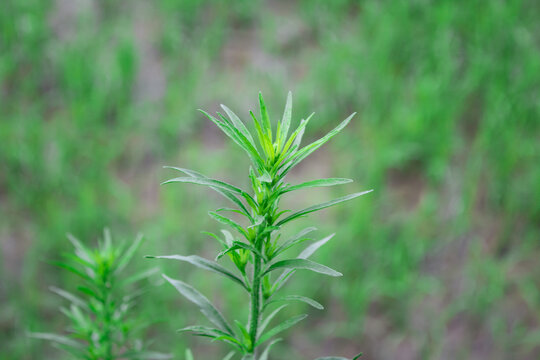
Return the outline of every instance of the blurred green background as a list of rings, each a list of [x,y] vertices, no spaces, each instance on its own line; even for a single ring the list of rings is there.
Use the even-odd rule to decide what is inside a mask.
[[[213,258],[219,247],[199,231],[219,228],[205,213],[222,205],[222,200],[199,186],[158,184],[172,175],[162,165],[182,166],[237,183],[247,184],[247,160],[196,108],[214,111],[224,102],[247,121],[249,109],[256,110],[257,92],[262,90],[274,120],[280,118],[288,89],[293,91],[293,121],[317,112],[304,138],[315,139],[355,110],[359,113],[346,130],[294,171],[290,183],[322,176],[350,177],[356,181],[345,189],[315,190],[285,201],[293,210],[353,191],[376,189],[372,194],[302,221],[317,225],[319,238],[333,231],[338,235],[314,258],[343,272],[345,277],[331,280],[300,272],[287,289],[319,299],[327,308],[322,312],[291,305],[290,314],[308,311],[311,317],[287,334],[287,341],[275,347],[274,359],[308,360],[330,354],[350,356],[362,350],[366,359],[535,359],[540,357],[540,12],[540,3],[534,0],[394,1],[130,0],[2,0],[0,12],[0,359],[65,359],[47,343],[25,337],[25,331],[60,331],[67,323],[57,308],[64,303],[47,289],[50,284],[73,290],[75,278],[50,264],[71,248],[64,234],[69,231],[88,244],[94,244],[107,225],[117,240],[131,241],[140,230],[147,239],[134,267],[161,266],[169,276],[189,280],[229,313],[241,317],[246,311],[242,297],[212,275],[181,265],[142,259],[143,254],[195,253]],[[173,352],[179,360],[189,345],[200,360],[213,359],[227,350],[199,339],[176,334],[174,330],[202,319],[193,306],[155,278],[136,309],[140,317],[157,321],[144,334],[155,350]]]

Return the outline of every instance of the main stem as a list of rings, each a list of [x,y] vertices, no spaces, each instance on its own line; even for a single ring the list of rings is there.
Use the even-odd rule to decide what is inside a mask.
[[[259,323],[261,312],[261,280],[260,276],[261,268],[261,264],[262,260],[259,255],[254,254],[253,281],[252,280],[250,315],[250,326],[249,331],[251,343],[251,351],[254,357],[254,360],[256,359],[256,348],[255,344],[257,340],[258,331]]]

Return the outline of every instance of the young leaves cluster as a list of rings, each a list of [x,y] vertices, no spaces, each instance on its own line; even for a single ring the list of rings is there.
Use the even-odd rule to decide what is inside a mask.
[[[163,183],[188,183],[206,186],[229,199],[234,207],[209,212],[210,216],[230,229],[223,229],[220,234],[208,234],[220,242],[223,249],[216,257],[215,261],[194,255],[188,256],[176,255],[155,257],[183,261],[219,274],[239,285],[249,294],[250,308],[248,324],[236,320],[233,327],[209,300],[193,287],[181,281],[164,276],[181,294],[196,305],[212,324],[212,326],[191,326],[180,330],[228,343],[241,355],[243,360],[267,360],[270,348],[279,340],[274,337],[304,319],[307,315],[296,316],[274,326],[270,326],[278,313],[291,301],[300,301],[321,310],[323,306],[316,301],[300,295],[277,297],[277,292],[298,269],[309,270],[333,277],[342,276],[339,272],[308,259],[316,250],[330,239],[332,235],[311,244],[295,258],[282,258],[286,250],[309,239],[308,234],[316,229],[310,226],[289,239],[281,239],[280,230],[290,222],[311,213],[363,195],[371,191],[359,192],[293,212],[279,208],[280,200],[285,194],[309,188],[331,186],[349,183],[351,179],[333,178],[313,180],[291,186],[284,179],[294,167],[338,133],[346,126],[354,115],[350,116],[322,138],[305,146],[301,145],[303,134],[313,114],[301,121],[296,129],[292,130],[292,96],[289,92],[283,116],[274,132],[265,103],[259,93],[260,115],[250,114],[254,124],[255,137],[247,128],[240,118],[227,107],[222,105],[225,115],[218,112],[216,117],[201,111],[249,156],[252,164],[249,170],[251,189],[247,191],[225,182],[207,177],[195,171],[182,168],[169,167],[183,174]],[[216,261],[228,256],[237,271],[231,271]],[[246,221],[239,221],[225,215],[226,211],[239,213]],[[269,307],[275,303],[285,303],[268,313]],[[336,356],[318,359],[344,359]],[[264,351],[259,350],[264,345]]]
[[[138,359],[171,359],[170,355],[160,353],[144,351],[142,342],[134,337],[134,331],[142,325],[129,315],[135,303],[135,298],[142,293],[132,290],[133,284],[155,273],[157,268],[146,270],[123,278],[122,273],[142,243],[142,236],[138,236],[129,247],[113,245],[109,230],[105,230],[103,240],[96,249],[90,249],[77,239],[69,234],[68,237],[74,247],[74,254],[65,254],[65,261],[57,262],[58,266],[78,276],[79,284],[76,294],[53,286],[49,289],[69,302],[69,307],[61,307],[61,311],[70,321],[67,335],[48,333],[29,333],[31,337],[52,341],[53,345],[66,351],[78,359],[93,360]]]

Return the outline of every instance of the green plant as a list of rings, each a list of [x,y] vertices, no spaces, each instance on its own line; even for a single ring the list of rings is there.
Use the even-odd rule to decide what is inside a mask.
[[[276,293],[297,270],[304,269],[330,276],[342,276],[339,272],[308,259],[316,250],[327,242],[333,234],[310,245],[295,258],[279,259],[286,250],[307,240],[307,235],[316,228],[308,227],[289,239],[282,241],[280,231],[287,223],[311,213],[363,195],[371,191],[359,192],[297,211],[287,215],[290,210],[281,210],[278,205],[282,196],[290,192],[308,188],[330,186],[349,183],[350,179],[334,178],[314,180],[295,185],[285,183],[285,176],[299,163],[338,133],[349,123],[354,113],[322,138],[304,147],[300,146],[303,133],[313,114],[301,122],[289,137],[292,111],[292,96],[289,92],[282,120],[278,122],[274,137],[269,115],[261,94],[259,94],[260,110],[260,120],[251,112],[259,141],[257,145],[252,135],[241,120],[226,106],[222,106],[228,118],[219,113],[217,118],[203,111],[202,112],[247,153],[252,163],[249,172],[252,194],[233,185],[207,177],[197,172],[181,168],[171,168],[187,175],[169,180],[163,183],[190,183],[208,186],[230,200],[237,208],[224,208],[209,212],[210,216],[219,222],[232,228],[240,237],[222,229],[222,236],[208,233],[220,242],[223,248],[214,261],[194,255],[189,256],[175,255],[150,257],[184,261],[224,276],[244,289],[249,295],[250,302],[249,319],[246,325],[236,320],[234,329],[215,306],[203,295],[189,284],[163,275],[184,297],[196,304],[215,327],[203,326],[190,326],[180,330],[228,343],[247,360],[266,360],[271,346],[280,340],[273,337],[304,319],[307,315],[295,316],[266,331],[267,327],[280,310],[287,305],[282,305],[263,317],[266,309],[277,302],[301,301],[321,310],[322,305],[312,299],[302,296],[275,297]],[[234,273],[215,261],[227,255],[238,271]],[[245,225],[230,217],[223,216],[226,211],[243,217]],[[325,357],[318,360],[343,359],[339,357]],[[263,351],[258,350],[264,343],[269,343]],[[273,274],[280,271],[280,276],[272,278]]]
[[[65,261],[55,263],[60,267],[78,276],[81,282],[77,289],[84,298],[62,289],[51,287],[51,291],[71,302],[69,308],[61,307],[61,312],[68,317],[71,322],[68,336],[50,333],[29,333],[32,337],[51,341],[55,346],[66,351],[78,359],[93,360],[136,359],[171,359],[170,355],[144,351],[142,342],[134,337],[134,332],[143,325],[129,314],[134,305],[134,299],[141,294],[141,290],[130,289],[131,285],[155,273],[157,268],[142,271],[125,278],[120,276],[132,258],[142,242],[142,236],[138,236],[129,247],[113,245],[109,231],[105,230],[104,239],[95,250],[89,249],[73,236],[67,235],[75,249],[74,254],[65,254]]]

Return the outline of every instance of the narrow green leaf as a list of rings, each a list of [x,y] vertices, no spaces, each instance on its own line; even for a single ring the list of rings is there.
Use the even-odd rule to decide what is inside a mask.
[[[263,272],[261,276],[263,276],[268,273],[274,270],[279,269],[285,268],[294,269],[304,269],[309,270],[326,275],[336,277],[342,276],[342,274],[328,267],[318,263],[305,259],[298,258],[292,259],[283,260],[276,262],[272,264]]]
[[[257,160],[257,156],[258,152],[252,152],[246,142],[243,142],[241,138],[237,135],[241,132],[235,131],[234,126],[231,126],[225,121],[220,120],[212,116],[203,110],[198,109],[213,122],[230,138],[247,153],[250,158],[260,167],[263,167],[262,159],[260,163]]]
[[[272,142],[272,129],[271,124],[266,106],[264,102],[263,97],[261,92],[259,92],[259,99],[261,118],[263,128],[270,142],[271,144]]]
[[[256,343],[256,346],[260,345],[279,333],[288,329],[307,317],[307,314],[302,314],[304,315],[299,315],[287,320],[283,322],[279,325],[273,328],[261,336]]]
[[[233,352],[231,352],[227,354],[222,360],[231,360],[235,353]]]
[[[244,249],[256,254],[262,258],[265,259],[267,258],[257,249],[251,245],[242,242],[236,241],[234,241],[231,247],[222,251],[216,256],[216,260],[218,260],[228,253],[232,251],[234,251],[238,249]]]
[[[155,267],[138,272],[131,276],[126,278],[126,279],[121,280],[119,285],[121,286],[125,286],[136,282],[147,278],[157,273],[160,269],[156,267]]]
[[[249,236],[246,230],[240,225],[234,221],[215,212],[210,211],[209,214],[210,216],[219,222],[223,224],[231,226],[233,228],[246,237],[246,239],[250,237]]]
[[[323,137],[320,139],[314,142],[299,150],[293,157],[293,166],[300,162],[336,135],[349,123],[352,118],[357,113],[353,113],[336,127]]]
[[[168,354],[156,352],[147,352],[133,351],[129,351],[119,356],[119,358],[125,359],[148,360],[162,360],[171,359],[173,358],[172,354]]]
[[[243,280],[221,265],[213,261],[194,255],[187,256],[177,255],[172,255],[168,256],[152,256],[148,258],[170,259],[182,261],[190,263],[200,268],[214,272],[224,276],[238,283],[247,289],[246,285],[244,284]]]
[[[324,306],[318,302],[310,298],[302,296],[296,295],[290,295],[268,302],[267,305],[272,303],[286,301],[298,301],[303,302],[319,310],[323,310]]]
[[[93,260],[91,255],[91,251],[87,248],[76,238],[71,234],[69,233],[68,232],[67,236],[70,242],[72,243],[75,248],[75,254],[83,260],[94,265],[95,265],[95,261]]]
[[[254,199],[246,192],[234,186],[229,184],[222,181],[217,180],[208,178],[190,177],[177,177],[179,178],[174,178],[166,181],[162,183],[162,185],[171,183],[176,182],[189,183],[207,186],[212,187],[218,187],[232,192],[240,195],[246,199],[249,203],[254,203]]]
[[[52,287],[49,287],[50,291],[51,291],[62,297],[66,299],[75,305],[80,307],[86,310],[89,310],[88,306],[85,301],[73,294],[69,292],[59,288],[51,286]]]
[[[248,218],[252,220],[250,213],[242,202],[231,192],[222,188],[214,186],[210,186],[210,188],[227,198],[237,205]],[[204,178],[208,179],[208,177],[202,174],[192,170],[182,168],[167,166],[164,167],[167,168],[173,169],[184,173],[191,177],[200,178]]]
[[[178,333],[189,332],[197,333],[199,334],[203,334],[212,337],[216,337],[224,335],[230,335],[225,332],[221,330],[205,326],[198,325],[194,325],[192,326],[188,326],[177,330]]]
[[[218,111],[218,115],[224,122],[229,124],[230,131],[237,137],[241,144],[241,145],[248,155],[254,164],[259,168],[264,168],[264,163],[256,147],[252,141],[251,141],[242,133],[226,118],[220,113]]]
[[[257,118],[255,116],[251,110],[250,114],[254,122],[260,144],[267,157],[269,158],[273,157],[273,147],[271,141],[271,139],[268,139],[266,134]]]
[[[93,279],[88,275],[71,265],[66,263],[55,261],[53,261],[52,264],[65,269],[75,274],[89,282],[93,282]]]
[[[278,149],[280,152],[287,138],[292,116],[292,94],[289,90],[286,103],[281,123],[280,124],[278,133],[278,137],[277,141],[279,146]]]
[[[302,259],[306,259],[310,257],[313,253],[323,245],[327,243],[335,234],[332,234],[312,244],[299,254],[298,258]],[[290,269],[283,272],[278,279],[277,279],[272,287],[271,294],[275,293],[278,290],[285,284],[295,271],[294,269]]]
[[[263,175],[262,175],[256,178],[261,182],[271,183],[272,182],[272,178],[270,174],[264,169]]]
[[[33,332],[26,334],[30,337],[38,339],[46,340],[58,343],[72,347],[77,348],[83,348],[83,345],[72,339],[65,336],[60,335],[52,333],[46,333]]]
[[[287,304],[284,304],[275,309],[275,310],[266,317],[259,327],[258,332],[258,336],[264,331],[274,317],[284,308],[288,306]]]
[[[185,351],[185,355],[186,359],[184,360],[194,360],[193,354],[192,353],[190,349],[186,349]]]
[[[275,339],[271,341],[265,349],[259,358],[259,360],[268,360],[269,353],[272,346],[276,343],[282,340],[283,339]]]
[[[190,285],[178,280],[170,278],[163,274],[162,276],[178,290],[181,294],[200,308],[202,313],[214,324],[220,329],[233,337],[234,333],[230,326],[216,307],[203,295]]]
[[[312,113],[309,117],[304,120],[302,120],[297,128],[292,134],[285,144],[282,151],[287,152],[292,145],[297,143],[295,143],[295,139],[301,134],[303,134],[304,130],[312,117],[313,117],[314,113]]]
[[[256,148],[254,140],[251,134],[245,125],[235,113],[226,106],[222,104],[220,105],[229,117],[234,125],[249,141],[254,148]]]
[[[248,348],[252,347],[251,346],[250,334],[249,333],[245,326],[240,322],[237,320],[235,320],[235,323],[237,327],[240,331],[243,336],[243,342],[246,346]]]
[[[120,273],[131,260],[134,255],[139,248],[142,243],[143,237],[143,235],[139,233],[136,238],[135,240],[131,245],[124,253],[120,259],[118,263],[118,265],[115,271],[115,275],[116,274]]]
[[[347,201],[366,194],[371,192],[374,190],[370,190],[366,191],[352,194],[336,199],[309,207],[292,214],[277,223],[277,226],[280,226],[290,221],[310,213],[327,208],[345,201]]]
[[[304,229],[293,237],[289,239],[284,242],[277,248],[273,254],[273,256],[275,256],[279,254],[293,246],[308,239],[304,236],[311,232],[316,230],[316,228],[314,227],[309,227]]]
[[[285,187],[281,192],[281,194],[285,194],[285,193],[306,188],[319,187],[325,187],[338,185],[345,184],[352,182],[354,180],[342,178],[328,178],[326,179],[319,179],[305,182],[297,185],[289,186]]]

